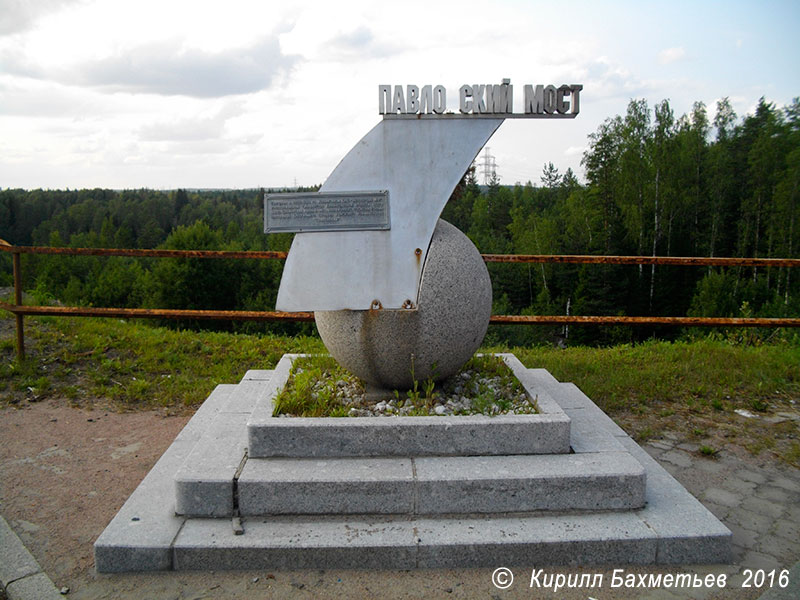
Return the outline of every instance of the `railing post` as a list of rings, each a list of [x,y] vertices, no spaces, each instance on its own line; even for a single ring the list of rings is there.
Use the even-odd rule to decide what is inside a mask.
[[[13,252],[13,273],[14,283],[15,305],[19,307],[22,305],[22,286],[21,277],[20,252]],[[17,344],[17,359],[20,361],[25,360],[24,333],[23,314],[15,313],[16,322]]]

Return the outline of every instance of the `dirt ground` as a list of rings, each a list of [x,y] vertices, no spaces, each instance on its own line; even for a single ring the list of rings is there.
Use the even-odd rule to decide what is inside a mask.
[[[369,572],[363,571],[221,572],[96,575],[91,546],[128,497],[188,420],[189,416],[170,416],[158,411],[123,413],[108,410],[71,408],[66,401],[49,400],[0,410],[0,511],[57,587],[69,587],[68,597],[93,600],[117,598],[199,599],[208,598],[374,598],[586,598],[585,593],[565,591],[557,594],[529,589],[530,569],[514,569],[518,585],[504,592],[491,584],[492,569]],[[691,569],[701,573],[734,573],[737,567],[713,566]],[[638,594],[607,590],[594,598],[646,597]],[[757,593],[743,593],[736,598],[756,598]],[[597,569],[560,571],[565,572],[603,572]],[[702,597],[732,597],[723,592]],[[652,567],[640,572],[659,572]]]
[[[0,411],[0,474],[0,499],[2,513],[54,582],[77,590],[79,580],[93,569],[92,545],[94,541],[188,420],[189,416],[167,417],[157,412],[117,413],[109,411],[75,409],[54,400]]]

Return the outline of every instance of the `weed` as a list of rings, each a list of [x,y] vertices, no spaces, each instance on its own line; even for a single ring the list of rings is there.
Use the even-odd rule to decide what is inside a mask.
[[[413,384],[411,389],[407,391],[407,395],[408,399],[412,404],[416,408],[420,408],[420,400],[419,383],[415,375],[415,356],[413,353],[411,356],[411,366],[410,371],[411,377]]]
[[[719,450],[707,445],[704,445],[699,448],[699,453],[704,456],[709,457],[715,457],[719,452]]]
[[[424,386],[426,403],[429,406],[433,404],[437,395],[438,394],[434,391],[435,383],[432,377],[429,377],[425,382]]]
[[[295,360],[286,386],[276,398],[274,402],[273,415],[286,414],[309,417],[332,416],[347,416],[350,406],[347,402],[347,390],[363,392],[364,388],[363,384],[337,364],[335,360],[327,355],[315,355]]]
[[[800,442],[792,442],[789,449],[786,454],[786,461],[797,466],[800,466]]]
[[[81,394],[81,391],[79,387],[74,385],[68,385],[63,388],[62,392],[67,399],[71,400],[75,400],[79,398]]]

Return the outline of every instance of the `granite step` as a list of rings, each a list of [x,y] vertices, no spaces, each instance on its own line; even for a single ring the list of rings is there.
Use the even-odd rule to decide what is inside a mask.
[[[640,463],[624,451],[588,454],[457,457],[314,459],[249,459],[238,478],[238,509],[242,516],[286,514],[403,514],[419,515],[453,513],[506,513],[545,510],[625,510],[643,507],[645,495],[645,473]]]
[[[570,420],[568,454],[515,457],[414,457],[410,484],[406,474],[395,478],[416,490],[415,503],[447,504],[451,511],[472,496],[484,503],[503,503],[508,492],[485,494],[480,487],[488,480],[493,487],[504,478],[485,466],[486,481],[474,475],[475,461],[562,460],[566,458],[613,463],[621,453],[634,458],[646,473],[645,506],[628,510],[555,510],[527,513],[366,515],[362,514],[243,516],[243,534],[232,526],[231,518],[190,518],[177,514],[174,488],[178,479],[191,486],[191,476],[202,480],[212,458],[216,458],[218,498],[227,506],[219,507],[223,515],[232,513],[247,464],[254,470],[260,459],[246,458],[248,417],[270,392],[274,379],[272,371],[250,371],[240,385],[219,386],[172,444],[95,543],[95,564],[99,573],[148,570],[349,568],[368,569],[452,568],[547,565],[654,564],[728,563],[731,559],[731,532],[572,384],[557,383],[547,372],[531,369],[522,374],[545,397],[556,400]],[[529,503],[545,496],[510,467],[506,481]],[[424,489],[429,479],[439,478],[438,499]],[[201,497],[210,490],[195,487]]]
[[[229,522],[218,519],[188,519],[173,544],[173,569],[180,570],[263,569],[268,570],[317,569],[375,569],[459,568],[561,565],[650,564],[658,561],[659,535],[633,512],[549,516],[545,515],[442,517],[428,518],[364,516],[360,517],[280,517],[243,519],[244,535],[234,535]],[[708,540],[703,540],[703,549],[710,549]],[[708,555],[689,558],[709,559]]]

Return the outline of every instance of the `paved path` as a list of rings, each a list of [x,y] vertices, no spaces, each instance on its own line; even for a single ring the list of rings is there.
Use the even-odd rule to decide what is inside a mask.
[[[3,517],[0,515],[0,598],[4,591],[9,600],[46,600],[61,599],[61,595],[47,575],[43,572],[38,563],[22,543]]]
[[[668,432],[663,439],[650,442],[644,446],[648,453],[677,479],[732,531],[734,565],[724,570],[731,575],[731,580],[742,593],[747,593],[740,587],[745,581],[745,570],[770,572],[791,569],[800,559],[800,470],[775,464],[749,455],[735,456],[723,451],[714,457],[702,456],[696,444],[682,442]],[[796,569],[790,578],[796,594],[788,597],[800,598],[800,572]],[[653,598],[680,598],[685,596],[659,591]],[[699,598],[712,597],[698,593]]]

